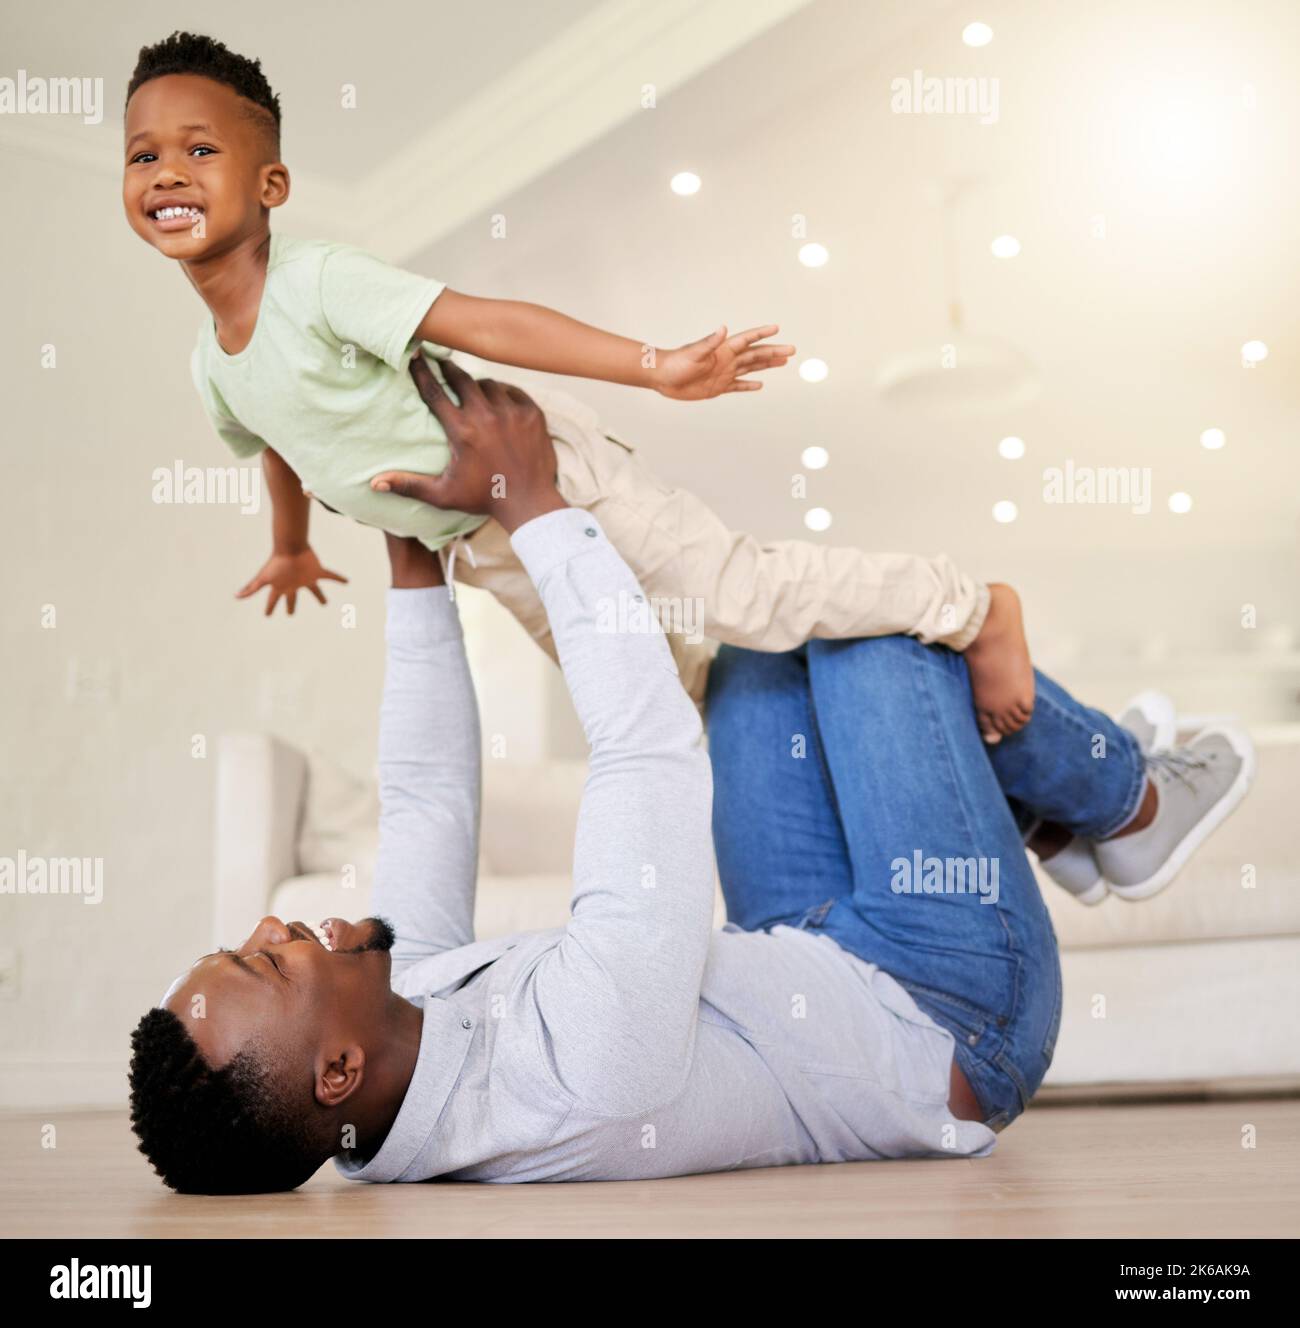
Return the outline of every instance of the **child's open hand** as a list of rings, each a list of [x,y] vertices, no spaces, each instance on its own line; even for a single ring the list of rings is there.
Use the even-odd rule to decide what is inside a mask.
[[[758,379],[741,377],[745,373],[783,366],[795,350],[795,346],[764,343],[762,339],[779,331],[778,325],[766,325],[728,336],[724,325],[707,337],[679,348],[660,353],[654,374],[654,385],[659,392],[673,399],[690,400],[708,399],[728,392],[759,390],[763,384]]]
[[[308,546],[297,552],[274,552],[255,577],[236,593],[236,598],[242,599],[250,597],[263,587],[271,587],[265,611],[268,617],[282,597],[285,601],[288,615],[295,612],[297,592],[306,588],[324,605],[327,601],[318,584],[321,579],[328,579],[347,584],[346,577],[323,568],[314,552]]]

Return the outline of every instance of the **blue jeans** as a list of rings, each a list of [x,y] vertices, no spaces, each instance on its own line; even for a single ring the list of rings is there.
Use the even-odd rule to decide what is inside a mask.
[[[721,882],[730,920],[748,931],[782,925],[816,929],[897,979],[924,1011],[955,1036],[955,1056],[992,1128],[1001,1129],[1024,1110],[1050,1064],[1062,1012],[1057,940],[1023,846],[1022,827],[1041,817],[1093,839],[1115,832],[1136,812],[1146,780],[1136,740],[1104,714],[1081,705],[1040,673],[1033,717],[1024,729],[990,748],[978,734],[964,657],[904,636],[840,641],[816,640],[787,653],[763,653],[723,646],[711,668],[706,711],[714,780],[713,832]]]

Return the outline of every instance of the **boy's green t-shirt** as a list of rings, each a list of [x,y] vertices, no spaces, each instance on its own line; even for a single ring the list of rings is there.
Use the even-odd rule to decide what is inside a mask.
[[[451,354],[446,348],[416,341],[413,334],[445,284],[389,265],[352,245],[295,239],[272,233],[265,286],[252,339],[239,354],[227,355],[218,344],[211,315],[204,320],[191,361],[192,376],[217,431],[237,456],[247,459],[269,445],[291,466],[311,493],[342,514],[398,535],[414,537],[435,550],[484,523],[484,516],[439,510],[416,500],[370,490],[371,477],[390,468],[440,474],[451,455],[444,430],[421,398],[407,370],[417,346],[424,348],[441,380],[437,359]]]

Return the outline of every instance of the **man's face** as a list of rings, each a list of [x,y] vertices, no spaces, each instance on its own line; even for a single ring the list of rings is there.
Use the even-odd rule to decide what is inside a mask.
[[[267,141],[256,120],[246,114],[252,105],[226,85],[198,75],[178,74],[156,78],[142,85],[132,96],[126,110],[123,201],[127,219],[135,232],[168,257],[191,261],[224,250],[262,228],[265,209],[280,205],[289,195],[289,176],[283,164],[270,159]],[[168,208],[189,209],[175,218],[158,218],[158,210]]]
[[[224,950],[202,957],[174,983],[161,1004],[181,1019],[208,1064],[217,1069],[227,1064],[251,1038],[259,1038],[293,1059],[304,1075],[312,1073],[318,1099],[329,1094],[328,1082],[345,1050],[372,1044],[386,1001],[391,998],[389,950],[394,936],[382,919],[367,919],[355,924],[332,918],[320,924],[328,940],[324,944],[301,922],[286,923],[270,915],[262,919],[247,940],[233,952]]]

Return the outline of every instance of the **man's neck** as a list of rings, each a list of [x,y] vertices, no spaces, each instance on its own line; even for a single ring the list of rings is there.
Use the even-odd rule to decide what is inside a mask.
[[[367,1160],[377,1153],[387,1138],[399,1113],[416,1070],[423,1030],[424,1012],[404,997],[392,992],[386,1015],[385,1037],[379,1054],[371,1059],[367,1079],[366,1103],[361,1109],[344,1107],[344,1114],[352,1116],[357,1127],[357,1143],[354,1151]]]

